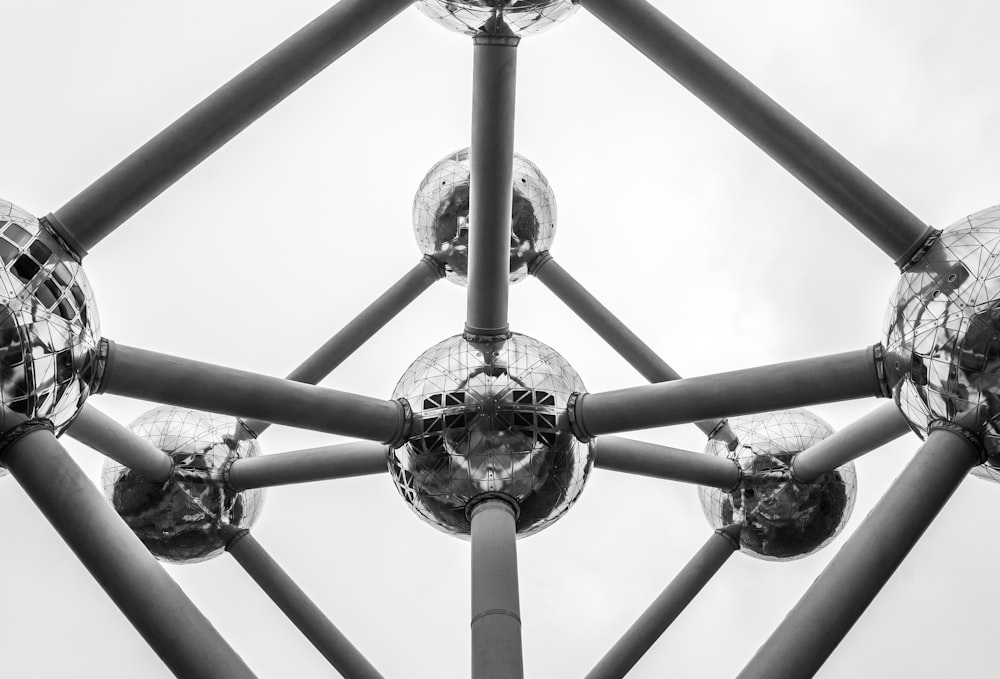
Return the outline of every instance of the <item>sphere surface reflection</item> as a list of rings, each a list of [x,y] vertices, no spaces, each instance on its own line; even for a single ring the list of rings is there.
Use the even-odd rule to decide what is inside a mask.
[[[392,396],[407,399],[414,411],[414,425],[407,443],[389,453],[389,468],[399,492],[417,514],[436,527],[451,534],[468,535],[471,527],[465,509],[477,500],[497,495],[513,501],[520,509],[516,525],[519,536],[537,532],[563,515],[580,495],[593,464],[591,445],[579,442],[561,420],[571,394],[584,391],[583,383],[571,366],[550,347],[527,336],[514,334],[508,340],[489,344],[469,342],[460,335],[447,339],[426,351],[405,371]]]
[[[578,8],[574,0],[421,0],[417,5],[421,12],[446,28],[469,35],[487,34],[492,35],[515,35],[519,36],[538,33],[567,18]]]
[[[444,265],[447,279],[461,285],[467,284],[468,266],[470,170],[469,152],[467,148],[449,155],[434,165],[421,182],[413,202],[413,221],[416,240],[422,253],[432,256]],[[555,236],[557,213],[555,196],[547,180],[536,165],[516,153],[514,159],[511,245],[510,258],[510,283],[525,279],[530,261],[538,253],[549,249]]]
[[[831,541],[844,527],[850,516],[856,496],[856,472],[852,462],[819,477],[814,483],[803,483],[792,480],[790,462],[795,455],[833,433],[832,428],[824,421],[806,410],[790,410],[733,418],[729,422],[739,441],[736,450],[730,451],[724,442],[709,440],[705,453],[737,460],[743,475],[739,488],[729,492],[715,488],[699,487],[699,494],[703,510],[711,525],[716,529],[735,522],[743,523],[740,539],[741,551],[755,557],[772,561],[796,559],[817,551]]]
[[[68,426],[91,391],[96,370],[98,345],[100,340],[99,321],[90,284],[79,262],[36,218],[9,202],[0,200],[0,333],[2,384],[0,388],[0,434],[28,419],[41,418],[51,421],[58,435]]]
[[[258,519],[265,495],[264,489],[233,491],[227,485],[223,475],[227,464],[236,459],[260,455],[260,448],[252,434],[236,418],[165,406],[151,410],[130,423],[129,427],[173,458],[174,468],[165,482],[152,482],[114,461],[106,460],[102,473],[103,490],[116,510],[149,550],[160,560],[176,563],[193,563],[209,559],[224,551],[230,528],[249,529]]]
[[[894,389],[894,397],[904,416],[918,435],[926,437],[929,425],[936,419],[955,421],[977,409],[984,426],[982,433],[987,455],[986,465],[973,469],[973,475],[1000,481],[1000,256],[1000,205],[973,214],[948,227],[917,264],[902,274],[890,301],[886,321],[885,345],[888,372],[898,381]]]

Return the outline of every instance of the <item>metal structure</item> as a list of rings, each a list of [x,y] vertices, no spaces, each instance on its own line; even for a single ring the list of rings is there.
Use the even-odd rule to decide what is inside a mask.
[[[812,677],[851,628],[968,473],[996,479],[1000,384],[993,379],[1000,300],[1000,213],[984,210],[944,231],[929,227],[788,113],[644,0],[538,0],[499,11],[486,2],[421,2],[433,19],[474,36],[472,146],[434,166],[418,193],[415,222],[424,259],[283,380],[137,348],[102,337],[81,262],[102,240],[223,144],[410,4],[410,0],[344,0],[249,68],[62,207],[39,219],[6,203],[0,235],[8,291],[4,321],[6,357],[0,459],[170,670],[180,677],[255,676],[144,548],[164,561],[197,562],[228,551],[329,662],[346,678],[382,676],[249,534],[268,486],[388,472],[406,503],[436,528],[471,540],[471,654],[473,679],[519,679],[524,676],[516,537],[539,532],[569,511],[595,467],[698,484],[712,526],[704,546],[587,677],[624,677],[736,549],[768,559],[799,558],[828,544],[846,524],[854,498],[853,460],[910,430],[927,439],[902,475],[739,676]],[[536,165],[514,154],[516,65],[520,36],[573,15],[577,4],[614,30],[756,144],[881,249],[902,271],[884,340],[844,352],[684,379],[561,267],[548,251],[556,218],[550,187]],[[445,276],[468,285],[463,333],[433,346],[411,365],[388,400],[315,386],[438,279]],[[510,331],[508,285],[534,274],[653,384],[588,393],[570,363],[544,344]],[[256,439],[275,423],[361,440],[289,453],[259,455]],[[890,397],[900,406],[882,406],[838,433],[800,407],[849,399]],[[65,432],[108,456],[105,505],[54,437]],[[709,437],[704,454],[611,435],[691,422]],[[102,414],[88,398],[100,392],[167,404],[124,428]],[[441,185],[448,190],[430,203],[419,200]]]

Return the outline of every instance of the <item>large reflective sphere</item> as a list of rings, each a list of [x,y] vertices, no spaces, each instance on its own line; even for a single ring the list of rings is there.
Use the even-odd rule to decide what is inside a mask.
[[[450,155],[433,166],[421,183],[413,202],[413,222],[416,239],[422,254],[433,256],[444,265],[447,279],[464,286],[467,282],[468,266],[470,171],[469,151],[467,147]],[[555,235],[557,213],[555,196],[547,180],[535,164],[516,153],[514,157],[511,249],[510,254],[510,282],[517,282],[527,275],[528,264],[535,255],[550,248]]]
[[[526,35],[540,32],[570,16],[578,7],[573,0],[420,0],[417,5],[421,12],[448,29],[470,35],[484,34],[495,35]]]
[[[591,446],[578,441],[562,421],[570,394],[585,391],[582,381],[570,365],[550,347],[524,335],[514,334],[509,340],[489,344],[471,343],[461,336],[451,337],[423,353],[405,372],[393,393],[394,398],[406,398],[414,412],[414,425],[407,444],[389,453],[389,467],[399,492],[419,516],[445,532],[467,536],[471,528],[466,509],[478,499],[499,495],[516,503],[520,511],[516,524],[518,535],[535,533],[564,514],[581,493],[593,463]]]
[[[977,476],[1000,481],[1000,309],[1000,207],[993,207],[967,217],[948,227],[916,266],[903,274],[890,301],[886,322],[885,348],[888,372],[898,380],[894,392],[895,400],[912,428],[922,437],[926,436],[930,423],[938,419],[954,421],[975,408],[985,420],[984,441],[988,456],[986,465],[972,471]]]
[[[232,460],[260,455],[260,448],[255,438],[241,422],[231,417],[165,406],[147,412],[132,422],[128,427],[173,457],[174,467],[170,478],[164,482],[151,482],[110,459],[104,465],[102,479],[104,491],[116,510],[151,552],[159,559],[175,563],[192,563],[206,560],[220,554],[228,541],[227,528],[248,529],[255,524],[261,511],[265,494],[263,489],[230,491],[223,478],[224,467]]]
[[[9,202],[0,199],[0,336],[0,370],[3,376],[0,391],[0,434],[28,419],[41,418],[51,420],[57,434],[61,433],[75,416],[90,392],[95,373],[100,336],[99,321],[92,291],[81,266],[55,237],[42,227],[36,218]]]
[[[709,440],[705,453],[735,459],[744,474],[740,486],[731,492],[715,488],[699,487],[702,509],[713,527],[719,528],[734,522],[744,523],[740,538],[741,551],[755,557],[772,561],[796,559],[817,551],[828,543],[843,529],[851,514],[856,496],[856,472],[852,462],[823,475],[811,484],[792,481],[789,464],[795,455],[832,434],[834,430],[824,421],[806,410],[789,410],[735,418],[728,421],[739,441],[735,450],[730,451],[724,442]]]

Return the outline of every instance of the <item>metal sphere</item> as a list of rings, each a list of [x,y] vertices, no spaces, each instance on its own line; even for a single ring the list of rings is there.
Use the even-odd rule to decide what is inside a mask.
[[[717,488],[699,487],[702,508],[711,525],[716,529],[735,522],[744,524],[740,534],[740,550],[754,557],[774,562],[797,559],[817,551],[830,542],[845,526],[851,514],[855,500],[857,484],[854,464],[849,463],[823,475],[810,484],[794,481],[791,476],[790,464],[793,457],[834,432],[828,423],[808,411],[796,409],[735,418],[728,422],[738,438],[738,444],[732,452],[724,442],[709,440],[705,453],[736,460],[743,474],[739,487],[729,492]]]
[[[399,493],[419,516],[444,532],[467,536],[471,530],[467,510],[479,500],[494,496],[508,499],[520,509],[516,523],[518,535],[534,534],[563,515],[578,498],[593,465],[592,446],[579,442],[569,430],[564,417],[570,395],[586,390],[579,376],[560,355],[542,342],[514,333],[508,340],[492,343],[475,343],[458,336],[444,340],[421,355],[404,373],[392,396],[406,399],[413,409],[413,427],[407,443],[389,453],[389,467]]]
[[[513,35],[520,36],[538,33],[565,19],[577,10],[577,3],[573,0],[422,0],[416,4],[421,12],[446,28],[468,35]]]
[[[58,435],[66,428],[90,393],[96,373],[98,346],[100,339],[99,321],[91,287],[80,264],[61,242],[31,215],[9,202],[0,199],[0,326],[0,364],[3,376],[0,392],[0,434],[28,419],[48,419]]]
[[[999,205],[976,213],[948,227],[915,266],[903,273],[890,300],[886,321],[885,344],[887,369],[895,384],[894,397],[911,428],[922,437],[926,437],[929,425],[937,419],[956,421],[967,415],[978,415],[984,422],[982,433],[987,455],[987,464],[974,470],[973,475],[1000,481],[1000,255],[1000,209]]]
[[[260,447],[252,433],[236,418],[173,407],[163,406],[149,411],[129,424],[131,429],[171,456],[174,466],[168,479],[162,482],[151,482],[112,460],[106,461],[102,473],[103,491],[116,510],[154,556],[161,560],[174,563],[194,563],[212,558],[224,550],[233,529],[248,529],[255,524],[260,514],[265,496],[264,489],[233,491],[226,484],[224,472],[228,464],[237,459],[260,455]]]
[[[424,177],[415,196],[413,206],[413,221],[416,240],[422,253],[433,257],[444,265],[447,279],[460,285],[467,285],[468,265],[470,170],[470,149],[466,148],[449,155],[434,165]],[[550,249],[555,236],[557,213],[555,196],[546,178],[534,163],[515,153],[513,168],[513,191],[510,263],[510,283],[518,282],[526,277],[529,264],[536,254]]]

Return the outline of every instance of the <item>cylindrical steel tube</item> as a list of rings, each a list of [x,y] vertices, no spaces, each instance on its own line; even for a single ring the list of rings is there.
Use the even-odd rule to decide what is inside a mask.
[[[615,436],[601,436],[594,441],[594,467],[732,490],[738,484],[741,476],[740,468],[733,460]]]
[[[397,402],[357,395],[148,351],[113,343],[100,390],[114,394],[241,417],[246,416],[276,423],[382,442],[393,442],[402,436],[405,422],[402,405]]]
[[[307,81],[409,5],[413,0],[343,0],[283,42],[177,120],[48,217],[50,223],[81,257],[87,251],[189,171]]]
[[[387,446],[372,442],[353,442],[304,450],[237,459],[230,467],[227,473],[227,483],[234,489],[240,490],[381,473],[387,472]]]
[[[508,330],[508,296],[510,257],[517,43],[517,37],[476,36],[474,40],[473,91],[469,228],[467,311],[466,332],[473,335],[490,336],[504,335]]]
[[[574,415],[578,432],[584,439],[600,435],[730,416],[871,396],[882,396],[882,389],[874,359],[873,347],[862,350],[661,383],[586,395],[577,400]]]
[[[195,606],[115,512],[94,485],[49,432],[38,429],[14,441],[0,455],[5,466],[140,634],[176,676],[194,679],[249,679],[254,674]]]
[[[472,570],[472,611],[471,626],[472,648],[472,679],[523,679],[523,671],[514,507],[502,500],[484,500],[473,508],[471,514]]]
[[[382,679],[382,675],[371,664],[351,643],[248,532],[244,532],[234,538],[227,547],[228,551],[276,605],[343,677],[351,679]]]
[[[153,481],[163,481],[169,477],[173,465],[172,458],[149,441],[133,432],[127,427],[120,424],[97,409],[88,402],[84,404],[66,433],[72,438],[86,445],[134,471],[146,479]]]
[[[979,458],[979,450],[965,437],[945,428],[932,431],[913,459],[842,548],[739,675],[741,679],[804,679],[815,674],[882,588]]]
[[[622,679],[660,637],[718,571],[739,546],[739,525],[733,525],[715,531],[702,547],[622,637],[584,679]]]
[[[795,456],[791,463],[792,473],[799,480],[805,482],[813,481],[823,474],[834,469],[910,432],[909,426],[894,402],[888,402],[883,404],[871,412],[832,435]]]
[[[715,111],[809,188],[901,266],[915,254],[933,230],[790,114],[736,71],[645,0],[579,0],[582,5]]]

